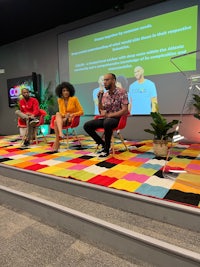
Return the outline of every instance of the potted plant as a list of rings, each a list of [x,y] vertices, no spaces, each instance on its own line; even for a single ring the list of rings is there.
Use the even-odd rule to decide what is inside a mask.
[[[51,85],[51,82],[49,82],[46,88],[43,89],[42,88],[40,93],[34,92],[33,91],[34,96],[38,99],[40,107],[40,109],[41,109],[45,110],[47,114],[45,117],[45,125],[42,126],[42,130],[44,134],[48,134],[50,131],[50,127],[49,127],[51,119],[51,116],[56,113],[57,107],[57,97],[54,95],[53,94],[50,89]]]
[[[194,110],[195,114],[194,112],[194,117],[200,120],[200,95],[196,94],[193,94],[193,98],[190,104],[193,106]]]
[[[174,126],[178,124],[179,121],[177,120],[172,120],[171,122],[167,122],[166,118],[161,114],[157,111],[158,112],[151,112],[151,114],[150,114],[153,120],[152,124],[151,122],[152,129],[144,129],[144,131],[153,135],[154,137],[153,142],[153,146],[154,152],[157,156],[164,157],[167,155],[168,149],[168,142],[174,135],[176,131],[174,130],[170,131]]]

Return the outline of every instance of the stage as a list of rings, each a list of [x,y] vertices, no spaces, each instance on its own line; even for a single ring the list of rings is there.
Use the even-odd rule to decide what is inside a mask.
[[[180,173],[175,180],[163,177],[162,169],[166,162],[164,158],[156,157],[152,151],[152,140],[136,141],[125,141],[129,151],[124,151],[124,146],[117,140],[115,140],[115,156],[110,155],[107,159],[99,159],[95,153],[96,146],[92,139],[84,135],[79,136],[81,141],[82,148],[77,141],[70,136],[69,149],[67,149],[66,143],[62,141],[59,153],[52,152],[51,147],[54,139],[54,135],[47,135],[47,145],[41,137],[38,144],[33,144],[28,147],[22,149],[20,145],[21,141],[18,135],[2,136],[0,139],[0,161],[1,165],[18,169],[19,170],[27,170],[36,173],[46,175],[50,175],[56,178],[70,179],[105,187],[151,198],[166,202],[170,202],[194,208],[200,208],[200,144],[177,144],[173,148],[173,152],[167,165],[177,170],[181,169],[187,171],[184,173]]]

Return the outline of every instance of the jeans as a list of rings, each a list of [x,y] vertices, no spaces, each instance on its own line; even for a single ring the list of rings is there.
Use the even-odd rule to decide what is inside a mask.
[[[112,133],[113,133],[113,129],[117,127],[120,119],[120,117],[116,118],[109,118],[97,119],[91,120],[85,123],[83,127],[84,127],[84,129],[88,134],[88,135],[92,137],[95,142],[99,145],[101,144],[104,148],[107,153],[109,153],[111,141]],[[96,129],[98,129],[99,128],[103,128],[104,130],[105,141],[97,134]]]

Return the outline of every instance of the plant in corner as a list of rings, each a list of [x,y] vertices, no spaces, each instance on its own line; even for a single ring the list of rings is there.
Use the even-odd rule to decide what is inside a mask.
[[[45,110],[47,114],[45,117],[45,124],[50,124],[51,116],[56,113],[57,107],[57,97],[50,91],[51,83],[50,81],[45,89],[41,89],[41,93],[39,94],[35,92],[34,93],[36,98],[37,98],[39,102],[40,108],[41,109]]]
[[[196,94],[193,94],[193,97],[192,104],[195,110],[194,117],[200,120],[200,95]]]
[[[173,120],[170,122],[168,122],[164,116],[157,111],[158,112],[151,112],[151,117],[153,120],[154,121],[150,124],[152,128],[150,129],[144,129],[144,131],[153,135],[154,137],[153,141],[153,145],[154,153],[158,156],[164,157],[167,155],[168,147],[168,142],[174,135],[176,131],[174,130],[172,130],[174,126],[178,124],[180,122],[177,120]]]

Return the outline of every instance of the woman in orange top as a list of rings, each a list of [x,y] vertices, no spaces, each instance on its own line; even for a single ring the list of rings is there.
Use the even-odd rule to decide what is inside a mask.
[[[54,123],[54,129],[55,131],[56,139],[52,147],[54,151],[58,150],[60,144],[59,140],[63,139],[64,137],[63,136],[62,127],[66,125],[69,125],[71,121],[74,116],[79,116],[83,115],[83,109],[78,99],[75,95],[75,89],[71,83],[67,82],[63,82],[57,86],[55,90],[55,92],[58,97],[57,101],[58,101],[59,112],[56,113],[56,117]]]

